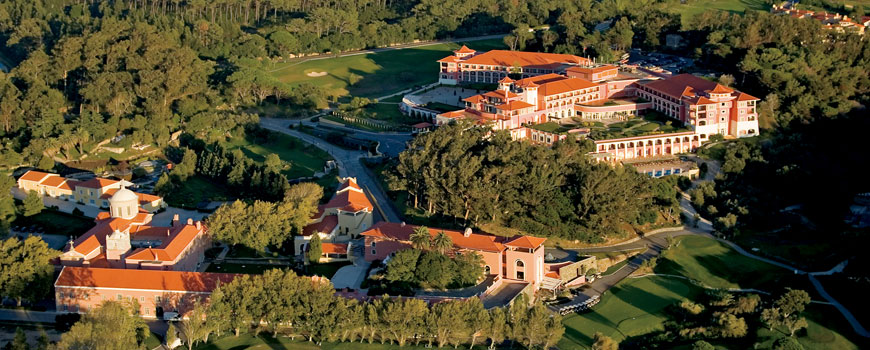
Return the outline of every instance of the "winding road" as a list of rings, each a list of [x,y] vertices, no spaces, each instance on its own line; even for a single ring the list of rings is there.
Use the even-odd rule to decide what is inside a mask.
[[[288,125],[300,123],[297,121],[262,118],[259,123],[263,128],[293,136],[324,150],[334,158],[338,166],[339,176],[344,177],[356,177],[357,183],[365,189],[371,196],[383,219],[392,222],[402,222],[401,217],[393,207],[387,196],[380,188],[379,184],[370,171],[363,166],[359,159],[368,157],[368,151],[347,150],[329,143],[317,137],[291,129]],[[385,137],[398,142],[388,135],[383,135]],[[364,134],[359,133],[354,136],[360,137]]]

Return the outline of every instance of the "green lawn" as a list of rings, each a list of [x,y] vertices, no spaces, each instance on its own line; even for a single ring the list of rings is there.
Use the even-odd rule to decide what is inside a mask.
[[[281,81],[288,83],[297,83],[306,82],[326,88],[332,95],[339,96],[349,95],[375,98],[416,86],[423,85],[437,81],[438,64],[434,61],[452,54],[452,51],[460,47],[461,43],[451,43],[447,44],[435,44],[426,46],[358,55],[303,61],[296,61],[278,64],[270,72]],[[469,47],[478,50],[486,50],[505,47],[500,38],[466,43]],[[327,73],[321,76],[308,76],[309,73]]]
[[[703,284],[715,288],[758,288],[773,287],[772,283],[785,273],[789,275],[790,271],[741,255],[726,245],[713,239],[699,236],[683,236],[676,238],[677,246],[668,250],[659,261],[655,273],[682,275],[699,281]]]
[[[661,330],[667,317],[664,311],[667,306],[683,299],[695,299],[703,290],[687,280],[671,277],[653,276],[644,278],[626,279],[601,296],[601,302],[588,313],[565,317],[566,334],[558,344],[560,349],[584,349],[590,345],[594,332],[601,332],[617,340]],[[714,240],[698,236],[686,236],[677,238],[679,245],[666,252],[670,259],[660,258],[655,272],[686,276],[711,286],[721,288],[756,288],[776,293],[785,286],[806,290],[817,300],[816,292],[809,284],[805,276],[796,276],[783,269],[742,256],[729,247]],[[807,350],[824,349],[856,349],[867,346],[864,340],[853,334],[851,328],[839,312],[831,306],[812,304],[803,315],[807,319],[810,327],[797,333],[798,339]],[[762,328],[757,330],[756,340],[760,345],[757,349],[769,349],[773,341],[785,331],[776,329],[772,331]],[[722,348],[733,349],[744,349],[746,344],[736,345],[732,342],[715,343]]]
[[[240,149],[250,158],[258,162],[263,162],[268,154],[274,153],[278,155],[280,159],[289,164],[288,168],[281,172],[290,179],[312,176],[316,172],[322,171],[327,161],[333,159],[329,154],[321,149],[288,135],[271,131],[269,141],[257,143],[245,138],[237,137],[233,138],[224,145],[229,150]]]
[[[665,9],[670,12],[680,14],[682,22],[685,25],[691,21],[694,17],[708,10],[716,10],[742,14],[745,10],[764,11],[769,11],[770,7],[762,0],[690,0],[685,4],[680,4],[679,1],[675,0],[665,5]]]
[[[664,308],[685,298],[691,298],[701,293],[701,289],[682,279],[663,277],[647,277],[649,278],[626,279],[601,296],[601,302],[593,308],[591,312],[567,316],[563,321],[566,328],[565,334],[558,344],[559,349],[581,349],[591,345],[594,333],[600,332],[619,341],[631,336],[639,335],[663,329],[663,323],[667,318],[664,314]]]
[[[216,183],[205,177],[197,175],[189,178],[168,195],[164,199],[168,205],[175,207],[188,208],[193,208],[203,201],[226,201],[235,199],[234,194],[221,184]]]
[[[30,217],[26,217],[22,215],[18,216],[12,224],[14,226],[37,226],[42,228],[46,233],[77,237],[84,233],[95,225],[93,219],[66,213],[49,209],[44,209],[43,211]]]

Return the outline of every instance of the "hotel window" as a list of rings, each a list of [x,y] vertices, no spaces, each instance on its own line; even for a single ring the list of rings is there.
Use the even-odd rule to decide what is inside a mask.
[[[140,302],[144,303],[145,301],[145,297],[143,296],[140,297]]]
[[[121,294],[117,294],[116,297],[118,301],[122,301],[123,300],[123,296]]]
[[[63,292],[59,292],[59,299],[63,299],[64,298],[64,294]]]
[[[160,302],[161,304],[161,296],[155,296],[155,303],[159,304]]]

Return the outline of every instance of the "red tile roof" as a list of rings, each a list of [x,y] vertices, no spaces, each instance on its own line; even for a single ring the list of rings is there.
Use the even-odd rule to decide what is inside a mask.
[[[205,229],[199,229],[194,225],[185,225],[174,227],[168,239],[164,240],[160,246],[156,248],[140,248],[133,251],[126,259],[146,261],[159,261],[172,262],[176,260],[193,242]]]
[[[113,185],[120,181],[101,178],[94,178],[92,179],[78,183],[77,186],[88,188],[98,189]]]
[[[530,236],[517,236],[512,238],[508,241],[504,243],[506,246],[531,249],[536,249],[546,241],[546,238],[542,238]]]
[[[52,187],[58,188],[66,182],[66,179],[62,177],[52,174],[50,175],[54,175],[46,178],[41,182],[42,185]]]
[[[354,189],[361,190],[361,189],[354,178],[353,178],[347,177],[349,178],[345,178],[336,191],[338,192],[344,190],[344,189],[349,187]]]
[[[501,89],[497,90],[496,90],[485,93],[483,96],[498,98],[503,99],[511,98],[519,96],[517,94],[510,91],[500,90]]]
[[[710,93],[723,94],[730,93],[734,91],[733,89],[724,86],[720,84],[715,84],[715,87],[711,90],[709,90]]]
[[[459,49],[454,51],[456,53],[475,53],[476,51],[469,48],[465,45],[461,45],[463,46]]]
[[[56,287],[76,287],[147,290],[164,291],[210,293],[220,284],[230,283],[239,274],[215,273],[207,273],[176,271],[144,270],[72,267],[67,266],[63,268],[55,283]]]
[[[742,92],[739,92],[737,96],[737,101],[760,100],[758,98]]]
[[[536,106],[529,103],[522,101],[516,100],[507,103],[495,106],[495,108],[499,109],[500,110],[506,110],[511,111],[526,108],[532,107]]]
[[[682,97],[687,87],[691,87],[695,91],[705,91],[714,89],[717,83],[700,78],[690,74],[680,74],[666,79],[658,80],[647,83],[646,86],[662,93],[678,99]]]
[[[316,232],[327,233],[325,234],[331,233],[334,228],[338,225],[338,219],[337,215],[326,215],[320,222],[314,223],[307,225],[303,228],[302,236],[310,236]]]
[[[590,73],[598,73],[611,70],[616,70],[618,67],[611,65],[603,65],[599,66],[591,67],[586,66],[572,67],[565,70],[568,72],[573,72],[589,74]]]
[[[348,244],[344,243],[345,244],[327,243],[322,243],[322,254],[347,254],[348,250]]]
[[[42,181],[46,177],[50,175],[55,175],[43,172],[33,170],[29,170],[19,178],[19,181],[23,180],[26,181],[38,182]]]
[[[472,103],[478,103],[485,99],[483,97],[482,95],[473,95],[475,96],[471,96],[464,99],[462,100],[464,101]]]
[[[532,67],[555,68],[563,64],[571,64],[573,65],[590,62],[588,59],[573,55],[548,53],[531,52],[500,50],[492,50],[487,52],[476,55],[461,62],[463,63],[489,65],[507,67],[518,65],[522,67]]]
[[[504,245],[500,243],[504,238],[487,234],[473,233],[468,237],[463,236],[463,232],[436,228],[429,228],[430,235],[434,236],[443,231],[450,237],[454,245],[458,248],[494,252],[499,252],[504,250]],[[370,230],[360,233],[364,236],[368,236],[407,242],[410,242],[410,236],[417,226],[386,222],[379,222],[373,226]]]
[[[426,122],[423,122],[415,124],[412,127],[416,129],[422,129],[430,127],[434,126],[433,125],[433,124]]]
[[[538,91],[545,96],[555,95],[567,92],[590,88],[597,87],[597,84],[581,78],[570,78],[557,74],[547,74],[523,79],[516,82],[517,86],[529,86],[535,84],[539,85],[540,87]]]
[[[502,83],[510,83],[514,82],[514,80],[507,76],[506,76],[497,82]]]
[[[357,212],[366,209],[370,211],[373,211],[373,206],[365,194],[360,190],[346,190],[335,195],[328,203],[323,206],[326,208],[336,208],[344,211]]]

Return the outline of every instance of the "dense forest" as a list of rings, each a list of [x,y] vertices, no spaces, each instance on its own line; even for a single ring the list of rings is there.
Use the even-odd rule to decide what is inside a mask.
[[[413,139],[408,150],[400,154],[396,166],[386,174],[391,189],[405,191],[410,195],[409,205],[424,210],[428,215],[439,214],[454,218],[465,224],[493,223],[544,236],[599,242],[608,237],[624,236],[624,223],[641,225],[659,221],[660,217],[667,221],[679,222],[676,184],[667,180],[653,179],[630,168],[591,161],[585,154],[590,150],[587,141],[581,144],[572,139],[559,142],[552,148],[536,146],[526,142],[513,142],[508,132],[497,132],[487,138],[488,129],[461,123],[442,127]]]

